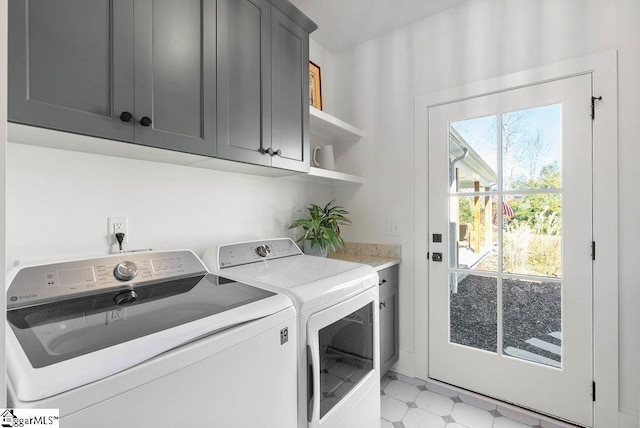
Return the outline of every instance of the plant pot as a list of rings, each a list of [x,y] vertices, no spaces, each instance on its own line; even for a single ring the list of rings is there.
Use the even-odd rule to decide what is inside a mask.
[[[327,250],[325,247],[324,249],[318,244],[312,246],[310,240],[306,240],[305,242],[304,240],[304,245],[303,250],[304,254],[309,255],[321,257],[327,257]]]

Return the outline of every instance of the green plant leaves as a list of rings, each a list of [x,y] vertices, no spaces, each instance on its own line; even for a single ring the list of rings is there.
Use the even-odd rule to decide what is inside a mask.
[[[341,206],[337,206],[334,199],[328,203],[323,207],[313,204],[305,208],[307,216],[299,219],[294,220],[289,224],[288,229],[294,229],[300,227],[303,229],[304,233],[298,238],[297,242],[302,242],[310,239],[312,247],[319,246],[324,250],[329,249],[334,251],[338,248],[344,248],[344,242],[340,235],[340,225],[350,225],[351,221],[345,216],[350,213]]]

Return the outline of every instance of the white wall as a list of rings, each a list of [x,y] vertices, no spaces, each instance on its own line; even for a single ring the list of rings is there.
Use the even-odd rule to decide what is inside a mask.
[[[323,47],[312,38],[313,33],[310,38],[309,55],[310,60],[320,67],[321,71],[321,83],[322,105],[322,110],[330,114],[334,114],[335,106],[334,89],[335,85],[334,78],[334,72],[335,68],[334,63],[334,55]]]
[[[338,55],[334,58],[335,96],[335,115],[364,129],[366,136],[358,148],[342,154],[343,168],[360,171],[367,183],[358,188],[340,188],[335,192],[342,204],[352,208],[354,225],[345,231],[345,238],[354,241],[402,244],[403,256],[400,281],[401,367],[410,372],[416,343],[427,338],[415,337],[413,296],[416,288],[427,284],[414,284],[413,275],[414,222],[423,220],[414,218],[413,182],[414,125],[413,101],[416,96],[610,49],[618,49],[619,56],[619,169],[610,173],[619,173],[620,252],[619,270],[620,308],[620,411],[635,415],[639,414],[640,336],[637,332],[640,325],[640,290],[635,269],[638,237],[636,216],[640,209],[637,167],[640,151],[637,141],[637,124],[640,111],[640,48],[640,0],[471,0],[466,3]],[[388,237],[385,232],[385,220],[391,217],[401,218],[402,237]]]
[[[7,260],[10,268],[17,260],[32,261],[53,257],[105,254],[111,249],[106,240],[108,216],[126,216],[129,220],[129,249],[153,248],[157,250],[188,248],[201,255],[210,244],[270,237],[294,237],[294,232],[287,231],[287,225],[308,202],[324,203],[333,197],[331,186],[306,183],[280,178],[262,177],[100,155],[67,151],[12,143],[7,146]]]

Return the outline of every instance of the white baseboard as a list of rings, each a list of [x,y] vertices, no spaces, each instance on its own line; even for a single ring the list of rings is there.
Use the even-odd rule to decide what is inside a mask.
[[[415,353],[406,351],[400,348],[399,355],[399,360],[392,366],[392,370],[398,373],[411,377],[415,377],[414,363],[415,359]]]

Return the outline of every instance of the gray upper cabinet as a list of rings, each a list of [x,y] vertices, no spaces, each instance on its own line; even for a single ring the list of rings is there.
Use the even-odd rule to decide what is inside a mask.
[[[299,171],[309,172],[308,53],[308,34],[317,26],[286,0],[55,0],[10,0],[9,5],[9,121],[183,152]]]
[[[135,143],[195,154],[215,156],[216,139],[216,0],[134,0],[134,11],[135,119]]]
[[[271,17],[272,76],[271,129],[271,146],[274,152],[272,166],[281,168],[308,172],[310,167],[309,156],[309,76],[308,67],[309,61],[308,42],[308,33],[277,9],[273,7]]]
[[[265,151],[270,144],[271,137],[270,118],[270,99],[271,95],[270,80],[270,4],[264,0],[218,0],[218,14],[217,18],[218,32],[217,82],[218,92],[218,126],[217,155],[222,158],[261,165],[271,165],[271,157]]]
[[[10,24],[9,120],[22,123],[202,155],[215,156],[215,0],[185,0],[178,2],[167,0],[97,0],[89,2],[85,0],[11,0],[10,5]]]
[[[217,156],[232,160],[305,172],[309,171],[308,43],[308,34],[316,28],[315,24],[285,1],[245,0],[218,0],[218,104],[218,129]]]
[[[129,141],[134,139],[134,128],[120,121],[121,112],[132,112],[134,103],[133,80],[133,1],[85,0],[36,0],[24,1],[12,0],[8,3],[9,11],[9,61],[8,116],[10,121],[107,138]]]

